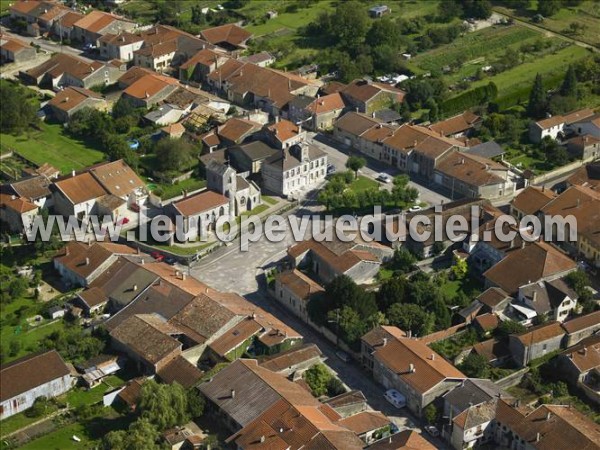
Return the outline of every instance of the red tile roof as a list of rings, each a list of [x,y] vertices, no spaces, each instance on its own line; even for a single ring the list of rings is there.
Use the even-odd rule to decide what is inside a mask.
[[[225,24],[225,25],[209,28],[200,32],[201,37],[210,43],[213,44],[227,43],[234,46],[242,46],[252,35],[252,33],[234,24]]]
[[[229,204],[229,201],[224,195],[211,191],[204,191],[173,203],[174,206],[182,215],[187,217],[197,215],[208,210]]]

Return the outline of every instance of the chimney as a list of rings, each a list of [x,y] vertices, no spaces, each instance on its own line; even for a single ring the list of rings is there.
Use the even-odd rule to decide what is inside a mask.
[[[141,265],[144,265],[145,262],[143,258],[141,260]]]
[[[536,437],[536,442],[539,442],[541,438],[541,433],[539,432],[537,432]]]
[[[550,420],[552,416],[551,412],[547,412],[546,417],[546,421],[549,421]]]
[[[583,347],[583,354],[584,356],[587,355],[587,347]]]
[[[382,347],[385,347],[387,344],[388,339],[384,337],[382,341]]]
[[[69,97],[68,96],[64,98],[63,101],[65,103],[69,101]]]
[[[526,242],[524,239],[521,243],[521,248],[524,249],[526,244]]]
[[[409,366],[409,373],[415,373],[415,371],[416,371],[413,363],[410,363]]]
[[[579,208],[581,203],[580,199],[578,197],[577,202],[577,208]]]
[[[183,280],[185,281],[187,277],[187,274],[182,272],[182,280]]]
[[[141,251],[139,247],[136,248],[136,252],[139,256],[141,253]]]
[[[412,336],[412,331],[410,330],[409,329],[406,333],[407,338],[411,338]]]
[[[537,291],[534,291],[532,301],[535,303],[537,300]]]
[[[431,361],[434,361],[435,359],[435,353],[432,353],[431,356]]]
[[[515,239],[513,238],[510,243],[510,247],[512,250],[515,246]]]
[[[234,389],[231,389],[230,392],[230,396],[232,399],[235,398],[236,392]]]
[[[375,112],[372,112],[372,118],[375,118]]]
[[[76,173],[74,169],[72,171],[72,177],[75,177],[76,175]]]
[[[261,443],[264,443],[266,438],[265,437],[264,435],[261,435],[260,440]]]
[[[136,284],[134,284],[132,290],[135,292],[137,292],[138,288],[138,285]]]
[[[542,192],[545,192],[545,185],[546,184],[542,185]]]
[[[65,248],[65,254],[67,257],[70,253],[69,247],[67,245]]]

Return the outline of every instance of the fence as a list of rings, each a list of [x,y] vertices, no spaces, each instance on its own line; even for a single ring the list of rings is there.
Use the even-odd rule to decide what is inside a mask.
[[[586,164],[594,159],[593,157],[583,160],[576,161],[543,174],[535,177],[530,180],[530,184],[536,185],[555,178],[569,173]]]

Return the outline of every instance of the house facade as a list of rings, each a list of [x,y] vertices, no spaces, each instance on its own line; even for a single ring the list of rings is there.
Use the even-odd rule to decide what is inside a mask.
[[[44,397],[50,399],[63,394],[73,387],[74,381],[69,368],[55,349],[45,352],[35,353],[21,358],[0,367],[1,396],[0,401],[0,419],[5,419],[13,415],[24,411],[32,406],[37,398]]]

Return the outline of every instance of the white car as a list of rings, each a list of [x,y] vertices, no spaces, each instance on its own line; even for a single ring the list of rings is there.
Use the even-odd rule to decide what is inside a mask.
[[[390,183],[394,180],[393,179],[389,174],[384,173],[380,173],[377,177],[376,180],[377,180],[383,183]]]
[[[429,425],[424,427],[427,433],[434,437],[438,437],[440,435],[439,431],[436,427],[432,425]]]
[[[394,389],[390,389],[386,391],[384,395],[385,399],[397,408],[404,408],[406,405],[406,397],[396,390]]]
[[[422,207],[418,205],[415,205],[410,208],[409,207],[409,212],[417,212],[422,210]]]

